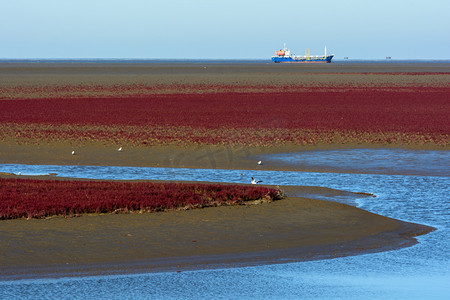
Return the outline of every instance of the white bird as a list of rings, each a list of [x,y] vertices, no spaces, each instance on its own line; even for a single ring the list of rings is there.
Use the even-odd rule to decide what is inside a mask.
[[[262,161],[258,161],[257,164],[260,165],[262,164]]]
[[[19,173],[16,175],[20,176],[21,174],[21,172],[17,172]]]
[[[74,155],[75,155],[75,151],[72,151],[71,154]]]
[[[122,147],[121,146],[118,150],[120,153],[122,151]]]
[[[262,182],[262,180],[260,180],[256,181],[252,176],[252,179],[251,184],[256,184]]]

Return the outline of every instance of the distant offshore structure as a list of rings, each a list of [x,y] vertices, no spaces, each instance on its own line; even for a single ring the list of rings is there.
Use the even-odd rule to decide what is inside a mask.
[[[274,56],[272,56],[272,61],[275,63],[330,63],[334,55],[327,55],[326,45],[325,47],[325,54],[321,55],[311,56],[309,49],[305,49],[305,56],[297,56],[293,54],[287,49],[284,43],[284,48],[278,51],[276,51]]]

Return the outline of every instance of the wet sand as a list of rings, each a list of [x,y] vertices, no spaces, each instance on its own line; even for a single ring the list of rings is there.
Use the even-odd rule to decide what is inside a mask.
[[[381,216],[343,204],[295,197],[288,198],[267,204],[199,209],[158,213],[112,215],[86,215],[76,218],[67,219],[60,217],[41,220],[9,220],[0,222],[0,238],[2,242],[0,279],[29,278],[45,276],[65,276],[138,272],[175,271],[221,267],[247,266],[259,264],[314,260],[389,250],[409,246],[416,243],[414,236],[429,233],[433,228],[421,225],[404,222]],[[294,194],[296,190],[339,195],[343,192],[317,187],[285,187],[287,194]]]
[[[76,275],[199,269],[214,267],[227,267],[329,258],[402,248],[416,243],[415,236],[430,232],[434,228],[404,222],[377,215],[344,204],[294,197],[311,189],[316,193],[339,195],[346,192],[317,187],[284,187],[288,198],[273,203],[242,207],[236,206],[148,214],[90,215],[68,219],[60,217],[42,220],[16,220],[0,221],[0,278],[9,279],[31,277]],[[450,81],[450,64],[338,64],[291,66],[264,64],[45,64],[0,63],[0,99],[12,99],[55,96],[93,96],[105,94],[105,90],[83,89],[87,86],[143,85],[153,87],[167,86],[164,92],[177,92],[173,84],[204,85],[228,85],[247,86],[269,85],[277,87],[295,84],[317,86],[344,85],[411,86],[448,86]],[[307,149],[334,149],[343,145],[281,146],[266,148],[234,146],[173,146],[131,147],[122,144],[124,150],[119,153],[117,145],[89,144],[78,145],[67,142],[18,144],[4,139],[0,144],[0,163],[100,165],[207,168],[289,170],[299,168],[272,164],[256,165],[256,157],[261,154],[291,152]],[[63,85],[77,87],[73,93],[64,90],[61,94],[50,89],[37,89],[30,93],[27,87],[57,87]],[[415,149],[433,149],[434,146],[404,146]],[[70,155],[73,149],[78,155]]]
[[[176,271],[221,267],[247,266],[261,264],[322,259],[396,249],[416,244],[415,236],[425,234],[435,229],[427,226],[398,221],[343,204],[297,197],[300,194],[322,194],[328,197],[353,194],[321,187],[287,187],[282,187],[288,198],[267,204],[200,209],[159,213],[87,215],[69,219],[61,217],[39,220],[14,220],[0,221],[0,240],[3,245],[0,258],[0,278],[6,279],[54,276],[66,276],[139,272]],[[68,144],[48,145],[0,145],[0,163],[120,165],[210,168],[281,169],[286,167],[264,164],[258,167],[253,155],[263,152],[268,153],[281,149],[271,148],[239,148],[235,149],[203,147],[186,147],[125,148],[119,153],[116,148],[102,145],[93,145],[76,148],[77,155],[71,155],[72,146]],[[0,174],[1,177],[56,179],[54,176],[19,176],[12,174]],[[59,178],[66,181],[71,178]]]
[[[41,63],[1,62],[0,67],[0,99],[23,99],[49,97],[75,97],[118,96],[132,96],[159,93],[206,92],[223,91],[223,89],[230,91],[261,92],[265,89],[277,90],[295,86],[319,88],[346,87],[350,88],[371,86],[384,87],[448,87],[450,83],[450,63],[360,63],[302,64],[245,63],[215,63],[211,62],[193,63],[75,63]]]
[[[67,142],[32,144],[25,144],[19,145],[14,142],[2,141],[0,145],[0,163],[29,164],[88,165],[111,166],[167,167],[184,168],[229,169],[252,170],[313,171],[328,172],[322,168],[318,169],[310,166],[294,165],[276,162],[264,163],[258,166],[257,162],[261,155],[285,153],[292,153],[311,150],[326,150],[360,148],[386,148],[394,146],[377,144],[366,144],[362,145],[354,144],[325,144],[312,146],[292,145],[283,145],[268,147],[254,147],[235,145],[199,145],[185,146],[167,145],[137,147],[122,145],[123,150],[118,152],[118,145],[94,143],[86,144],[71,144]],[[403,148],[414,150],[449,150],[450,145],[440,146],[430,145],[399,145]],[[359,172],[356,167],[353,171],[350,166],[345,172]],[[76,151],[76,155],[71,155],[72,151]],[[339,172],[339,170],[329,170],[333,172]]]

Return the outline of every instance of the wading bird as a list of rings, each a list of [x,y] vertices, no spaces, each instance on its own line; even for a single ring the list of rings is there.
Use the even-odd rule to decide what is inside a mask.
[[[75,151],[71,151],[73,152],[70,154],[75,155]]]
[[[118,150],[120,153],[122,151],[122,147],[121,146]]]
[[[257,164],[260,165],[262,164],[262,161],[258,161]]]
[[[256,184],[262,182],[262,180],[260,180],[256,181],[252,176],[251,184]]]

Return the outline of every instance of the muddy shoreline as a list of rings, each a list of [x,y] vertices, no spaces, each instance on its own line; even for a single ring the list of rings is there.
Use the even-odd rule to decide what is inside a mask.
[[[324,259],[397,249],[418,243],[414,237],[433,231],[432,227],[400,221],[371,213],[348,205],[299,197],[314,188],[314,194],[339,195],[347,192],[318,187],[283,187],[288,197],[272,203],[248,206],[223,207],[145,214],[89,215],[68,219],[61,217],[39,220],[14,220],[0,221],[0,280],[30,278],[193,270]],[[0,101],[68,97],[98,97],[139,95],[147,93],[180,93],[179,87],[186,87],[188,93],[217,92],[223,90],[263,93],[261,86],[273,91],[293,86],[301,88],[384,88],[433,87],[448,88],[450,83],[450,63],[444,63],[336,63],[320,65],[284,66],[273,64],[160,63],[156,64],[70,63],[44,63],[0,62]],[[256,164],[258,155],[320,149],[398,147],[429,150],[449,150],[449,145],[332,144],[311,146],[283,145],[268,147],[190,145],[186,146],[134,146],[126,144],[102,143],[93,139],[92,143],[73,143],[67,140],[52,142],[6,137],[0,141],[0,163],[167,167],[256,170],[279,170],[318,171],[310,168],[277,164]],[[19,177],[15,175],[0,174],[4,177]]]
[[[210,268],[223,268],[324,259],[398,249],[414,245],[418,241],[413,237],[434,231],[432,227],[400,221],[375,214],[344,204],[298,197],[299,194],[323,194],[328,198],[353,193],[320,187],[295,187],[283,186],[288,198],[276,202],[249,206],[235,206],[141,214],[124,214],[84,215],[74,218],[57,217],[39,220],[9,220],[0,222],[0,238],[3,246],[0,261],[0,278],[4,280],[29,278],[100,275],[129,273],[194,270]],[[77,155],[70,155],[74,146],[67,143],[32,145],[2,144],[0,146],[0,163],[113,165],[212,168],[267,169],[285,170],[289,167],[266,164],[256,165],[256,155],[299,150],[299,147],[271,148],[235,148],[211,146],[180,147],[168,146],[141,148],[124,147],[120,153],[114,145],[85,145],[75,149]],[[0,174],[9,178],[36,178],[48,180],[74,180],[52,176],[18,176],[14,174]]]
[[[411,246],[418,242],[414,237],[433,231],[432,227],[400,221],[375,214],[344,204],[304,198],[298,195],[316,194],[325,195],[329,198],[345,195],[362,197],[348,191],[340,191],[322,187],[299,187],[283,186],[287,198],[273,203],[245,206],[222,207],[158,213],[86,215],[74,218],[55,217],[39,220],[9,220],[0,222],[0,239],[5,246],[2,251],[0,278],[5,279],[99,275],[146,272],[176,271],[247,266],[323,259],[391,250]],[[230,167],[228,152],[224,150],[215,152],[213,165],[210,157],[200,160],[191,159],[200,149],[170,148],[163,147],[151,155],[140,148],[125,148],[119,154],[116,148],[86,147],[78,149],[75,157],[70,154],[71,145],[59,146],[16,145],[2,150],[3,163],[13,163],[86,164],[89,158],[95,157],[97,165],[117,165],[155,166],[164,160],[170,168],[179,166],[170,157],[176,158],[179,150],[185,153],[184,159],[177,162],[190,161],[190,166],[198,168]],[[255,149],[249,149],[233,157],[232,163],[242,169],[277,168],[269,165],[258,166],[254,159]],[[34,178],[46,180],[77,180],[52,176],[18,176],[14,174],[0,174],[3,178]],[[277,151],[269,148],[265,152]]]
[[[213,268],[234,267],[323,259],[391,250],[406,247],[418,243],[413,237],[433,231],[432,227],[400,221],[371,213],[345,204],[295,197],[288,197],[279,201],[261,205],[222,207],[141,214],[123,214],[85,215],[75,218],[58,217],[41,220],[9,220],[0,222],[2,249],[0,279],[5,280],[28,278],[97,275],[144,272],[179,271]],[[319,187],[283,187],[288,195],[299,191],[312,190],[316,193],[339,194],[343,192]]]
[[[295,166],[274,162],[257,165],[260,156],[284,153],[293,153],[303,151],[371,148],[375,149],[386,148],[400,148],[399,146],[366,144],[362,145],[354,144],[326,144],[313,146],[285,145],[269,147],[257,147],[221,145],[194,145],[190,146],[162,145],[158,146],[136,147],[125,145],[121,146],[123,150],[118,152],[119,145],[94,143],[88,144],[73,144],[66,142],[54,143],[24,144],[20,145],[13,142],[2,141],[0,145],[0,163],[5,164],[12,163],[16,164],[69,165],[127,166],[146,167],[184,168],[231,169],[254,170],[307,171],[312,172],[318,171],[326,173],[326,170],[303,166]],[[441,146],[433,145],[402,145],[401,149],[420,150],[449,150],[450,145]],[[357,169],[350,169],[344,172],[358,173]],[[76,151],[76,155],[71,155],[72,151]]]

